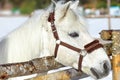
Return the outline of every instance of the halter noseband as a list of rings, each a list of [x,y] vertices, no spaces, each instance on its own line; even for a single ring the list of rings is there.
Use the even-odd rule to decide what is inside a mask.
[[[100,41],[96,40],[95,40],[91,42],[84,46],[84,50],[82,49],[80,49],[71,45],[64,42],[60,40],[57,30],[54,23],[55,19],[54,18],[54,12],[51,12],[49,15],[48,21],[51,23],[51,27],[54,37],[56,40],[56,44],[54,53],[55,59],[57,57],[57,53],[60,45],[61,45],[70,49],[79,53],[83,52],[84,51],[85,51],[89,54],[93,51],[99,48],[103,47],[103,45],[98,42]],[[81,71],[82,63],[82,62],[84,55],[80,54],[78,66],[78,70]]]

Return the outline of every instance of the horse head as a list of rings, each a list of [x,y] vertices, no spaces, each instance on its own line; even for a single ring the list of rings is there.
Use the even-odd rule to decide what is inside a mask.
[[[87,31],[86,27],[87,27],[86,21],[82,18],[78,12],[77,8],[79,3],[79,1],[71,2],[70,0],[68,3],[62,4],[58,3],[58,4],[54,2],[55,3],[54,16],[55,19],[54,24],[50,23],[55,26],[57,31],[57,35],[59,36],[59,39],[55,39],[54,37],[53,43],[51,45],[59,44],[59,48],[58,48],[56,60],[61,63],[67,66],[71,66],[78,70],[79,66],[79,65],[81,66],[81,70],[91,76],[97,79],[99,79],[103,77],[108,75],[111,68],[110,60],[109,59],[105,51],[101,45],[98,40],[96,40],[90,36],[90,35]],[[71,46],[71,45],[79,49],[81,50],[79,51],[71,50],[71,49],[63,45],[60,45],[60,42],[66,43],[67,44]],[[82,58],[82,62],[83,63],[79,64],[79,56],[82,55],[83,59]],[[86,49],[91,49],[95,48],[94,50],[85,50],[86,46],[88,46],[88,48]],[[54,42],[56,41],[60,41],[59,43]],[[52,50],[54,51],[55,47],[55,45]],[[90,47],[94,46],[93,47],[93,48]],[[49,27],[51,28],[50,25]]]

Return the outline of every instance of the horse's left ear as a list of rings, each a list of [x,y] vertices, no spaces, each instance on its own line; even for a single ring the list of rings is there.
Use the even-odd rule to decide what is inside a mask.
[[[73,9],[77,9],[77,8],[79,4],[79,0],[77,0],[71,4],[70,8]]]
[[[65,4],[60,6],[61,5],[57,5],[56,8],[56,13],[55,11],[56,15],[55,17],[57,18],[54,18],[59,20],[65,17],[69,9],[70,9],[71,1],[70,1],[66,3]]]
[[[56,3],[57,4],[55,0],[51,0],[56,7]]]

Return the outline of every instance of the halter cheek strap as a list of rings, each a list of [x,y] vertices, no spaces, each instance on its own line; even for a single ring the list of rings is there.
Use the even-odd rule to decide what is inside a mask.
[[[57,53],[60,45],[61,45],[70,49],[79,53],[83,53],[81,52],[85,51],[89,54],[95,50],[99,48],[103,47],[102,44],[100,44],[98,40],[95,40],[91,42],[84,46],[84,50],[82,49],[80,49],[71,45],[64,42],[60,40],[57,30],[54,23],[55,19],[54,18],[54,12],[51,12],[49,15],[48,21],[51,23],[51,27],[53,34],[53,35],[56,40],[56,44],[54,53],[55,59],[57,57]],[[81,71],[83,70],[81,70],[82,64],[82,63],[84,55],[82,54],[80,54],[79,59],[78,66],[78,70]]]

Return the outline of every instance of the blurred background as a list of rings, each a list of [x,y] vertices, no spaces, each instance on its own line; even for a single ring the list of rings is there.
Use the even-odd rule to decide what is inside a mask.
[[[103,30],[111,29],[115,29],[120,30],[120,0],[79,0],[80,2],[79,8],[80,14],[86,17],[86,21],[88,24],[87,29],[91,36],[96,38],[100,38],[100,37],[99,33]],[[0,40],[6,36],[7,35],[14,30],[19,27],[30,18],[31,17],[29,17],[32,12],[39,9],[43,9],[50,5],[51,1],[52,0],[0,0]],[[112,73],[110,73],[110,75],[106,78],[101,80],[112,80]],[[86,80],[93,80],[91,79],[83,79]],[[70,0],[65,0],[68,1]],[[55,0],[57,1],[59,0]]]
[[[51,0],[0,0],[0,15],[28,15],[32,12],[37,9],[42,9],[47,7],[51,2]],[[120,15],[120,0],[78,0],[80,1],[80,5],[79,7],[81,11],[81,14],[85,16],[91,17],[98,16],[106,16],[108,13],[108,6],[107,1],[111,1],[110,10],[111,17],[112,16],[119,17]],[[60,0],[55,0],[58,1]],[[68,1],[70,0],[65,0]]]
[[[120,0],[79,0],[79,10],[80,14],[84,16],[88,25],[87,27],[89,32],[91,35],[91,36],[99,38],[100,37],[99,33],[103,30],[110,29],[120,29]],[[5,36],[10,32],[17,28],[27,20],[30,18],[31,13],[39,9],[43,9],[47,7],[51,4],[51,0],[0,0],[0,38],[1,38]],[[66,1],[66,2],[71,0],[63,0]],[[56,0],[54,1],[58,1],[60,0]]]

